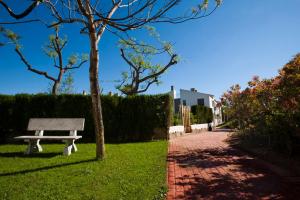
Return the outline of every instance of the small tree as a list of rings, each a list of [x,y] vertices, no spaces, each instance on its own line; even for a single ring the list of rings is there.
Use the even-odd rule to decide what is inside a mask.
[[[45,45],[43,49],[45,54],[51,59],[53,60],[53,67],[58,68],[58,74],[56,77],[51,75],[46,71],[42,71],[32,66],[25,57],[21,50],[21,47],[18,42],[19,37],[11,31],[6,31],[6,35],[15,45],[15,52],[17,53],[21,60],[26,66],[28,70],[39,75],[43,76],[53,82],[51,92],[54,96],[59,93],[59,89],[65,73],[71,70],[79,68],[88,60],[87,56],[83,54],[80,56],[76,54],[71,55],[68,59],[67,64],[64,64],[63,57],[63,50],[67,43],[67,39],[59,37],[59,27],[55,25],[54,29],[55,31],[55,35],[49,35],[49,43]],[[70,82],[70,76],[69,79]]]
[[[123,72],[121,82],[116,88],[124,94],[129,96],[134,95],[145,92],[153,83],[159,84],[161,75],[167,71],[170,67],[176,64],[179,60],[177,54],[173,53],[172,47],[169,42],[161,41],[159,35],[153,27],[146,26],[150,35],[156,39],[162,47],[158,48],[152,45],[147,44],[144,42],[138,42],[133,38],[126,40],[120,40],[120,46],[121,56],[126,62],[129,66],[129,72]],[[160,64],[152,64],[153,57],[164,53],[166,53],[170,58],[169,62],[163,66]]]

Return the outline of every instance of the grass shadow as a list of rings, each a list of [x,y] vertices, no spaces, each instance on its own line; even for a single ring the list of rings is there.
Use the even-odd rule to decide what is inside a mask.
[[[85,163],[91,162],[95,162],[98,160],[94,159],[86,159],[88,160],[75,161],[77,162],[64,163],[50,166],[40,167],[39,168],[23,170],[14,172],[2,173],[1,172],[0,177],[5,176],[12,176],[22,174],[32,173],[33,172],[44,171],[57,168],[68,166],[80,164]]]
[[[58,155],[62,155],[62,153],[38,153],[27,155],[23,153],[25,152],[6,152],[4,153],[0,152],[0,157],[8,157],[6,158],[13,157],[11,158],[15,157],[26,158],[30,157],[41,158],[49,158],[54,157]]]

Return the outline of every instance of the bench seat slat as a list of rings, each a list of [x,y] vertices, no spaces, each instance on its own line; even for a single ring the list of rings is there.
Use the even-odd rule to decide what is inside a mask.
[[[29,121],[28,127],[27,130],[30,131],[42,130],[47,131],[68,131],[72,130],[83,131],[84,129],[84,125],[85,119],[83,118],[31,118]]]
[[[17,139],[35,139],[50,140],[58,140],[73,139],[79,139],[83,137],[81,136],[20,136],[16,137],[13,138]]]

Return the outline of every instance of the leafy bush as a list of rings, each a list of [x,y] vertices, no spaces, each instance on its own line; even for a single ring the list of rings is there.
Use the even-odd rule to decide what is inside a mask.
[[[230,120],[232,121],[228,121],[218,125],[218,128],[233,129],[236,127],[237,127],[237,123],[236,120]]]
[[[268,147],[290,155],[294,154],[295,155],[300,152],[300,72],[300,54],[298,54],[288,63],[281,69],[276,77],[269,79],[261,79],[256,76],[248,83],[248,87],[246,89],[242,90],[239,85],[232,86],[223,96],[222,101],[225,113],[231,121],[235,122],[236,127],[240,129],[245,134],[250,134],[256,138],[265,138],[267,141]]]
[[[146,95],[130,97],[106,96],[102,96],[103,117],[105,128],[105,138],[106,142],[126,142],[143,141],[155,139],[166,139],[168,127],[170,126],[172,118],[172,104],[170,96],[168,94],[164,95]],[[55,96],[42,94],[36,95],[20,94],[15,96],[7,95],[0,95],[0,143],[10,142],[14,136],[33,133],[27,133],[26,129],[30,118],[49,118],[53,117],[62,118],[85,118],[85,129],[82,134],[84,142],[94,142],[94,130],[90,96],[80,95],[61,95]]]
[[[199,124],[207,123],[211,123],[213,119],[213,116],[212,109],[201,105],[195,105],[191,107],[191,110],[193,118],[193,122]]]
[[[175,113],[173,117],[173,125],[175,126],[184,124],[182,122],[182,120],[179,113]]]

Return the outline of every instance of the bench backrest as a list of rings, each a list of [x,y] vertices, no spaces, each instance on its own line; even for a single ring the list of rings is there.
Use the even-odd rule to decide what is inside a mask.
[[[84,130],[84,125],[85,119],[83,118],[31,118],[29,121],[28,127],[27,130],[30,131],[42,130],[57,131],[65,131],[76,130],[80,131]]]

